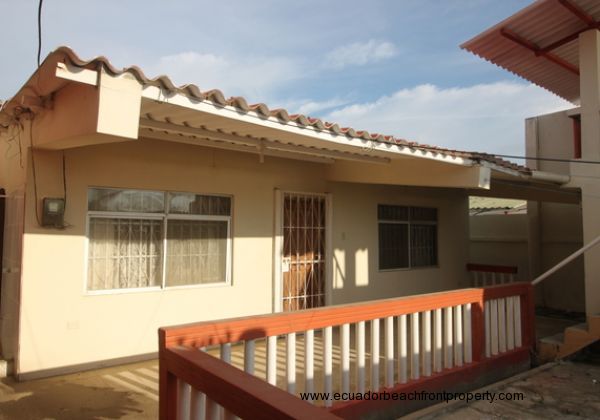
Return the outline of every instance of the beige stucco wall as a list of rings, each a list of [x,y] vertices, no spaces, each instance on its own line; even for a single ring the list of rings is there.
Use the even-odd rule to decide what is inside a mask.
[[[7,196],[5,200],[5,217],[3,229],[3,238],[4,242],[2,260],[2,277],[0,285],[0,359],[11,360],[15,357],[18,324],[19,292],[21,272],[21,258],[23,231],[24,205],[24,194],[26,175],[26,169],[29,164],[29,157],[26,146],[29,133],[29,124],[25,121],[22,129],[12,129],[0,135],[0,156],[2,156],[2,163],[0,167],[0,187],[4,188]]]
[[[583,243],[583,235],[581,205],[576,205],[544,202],[540,203],[528,202],[528,215],[530,248],[530,264],[533,277],[544,272],[581,247]],[[573,159],[573,126],[566,110],[533,118],[527,121],[529,128],[526,132],[526,142],[528,156],[553,157]],[[537,300],[539,304],[555,309],[584,312],[584,270],[583,259],[580,258],[551,276],[536,287]],[[539,170],[563,174],[570,174],[572,168],[566,162],[530,161],[528,165]]]
[[[483,215],[475,215],[470,217],[470,234],[469,261],[473,263],[482,264],[514,266],[518,267],[517,279],[521,281],[531,280],[528,258],[527,214],[489,215]]]
[[[325,182],[323,165],[268,157],[261,165],[257,156],[167,142],[143,140],[124,143],[94,146],[66,151],[68,198],[65,220],[72,226],[64,231],[43,229],[36,226],[32,199],[27,201],[21,317],[19,372],[24,373],[154,352],[157,348],[157,327],[167,325],[271,312],[272,306],[272,267],[274,220],[274,189],[331,193],[333,204],[333,242],[335,267],[333,304],[459,287],[465,278],[464,268],[468,244],[467,198],[459,191],[374,186]],[[233,282],[231,286],[203,287],[185,289],[99,295],[87,295],[84,290],[85,272],[86,191],[89,185],[229,194],[233,195]],[[379,202],[439,206],[439,268],[379,273],[377,269],[377,238],[376,209]],[[39,197],[62,196],[61,152],[38,152],[36,156]],[[27,197],[33,197],[33,186],[28,182]]]

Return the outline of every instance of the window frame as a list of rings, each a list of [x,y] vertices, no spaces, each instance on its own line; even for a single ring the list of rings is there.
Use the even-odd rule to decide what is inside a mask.
[[[378,203],[376,208],[377,234],[377,264],[379,272],[408,271],[411,270],[439,268],[439,207],[432,207],[412,205]],[[380,268],[380,235],[379,230],[381,224],[400,224],[407,225],[407,239],[408,261],[408,267],[384,268]],[[410,228],[414,225],[422,225],[435,226],[436,241],[435,246],[436,260],[435,264],[430,265],[416,266],[412,266],[412,247],[411,243],[412,235],[412,229]],[[379,207],[384,206],[403,207],[407,209],[407,220],[379,219]],[[415,221],[411,220],[411,208],[434,209],[436,210],[436,221]]]
[[[122,188],[95,186],[87,186],[85,195],[86,205],[86,222],[84,256],[85,260],[84,267],[84,295],[98,295],[163,291],[183,289],[227,287],[232,285],[232,270],[233,250],[232,229],[234,205],[234,196],[227,194],[203,193],[184,191],[160,190],[126,187]],[[161,220],[163,231],[162,239],[161,272],[161,285],[144,287],[126,288],[96,289],[89,289],[89,272],[90,218],[154,220]],[[168,220],[227,221],[226,256],[225,281],[220,282],[189,284],[172,286],[168,286],[166,272],[167,268],[168,230]],[[157,192],[163,193],[165,206],[163,212],[157,213],[107,211],[89,210],[88,196],[90,189],[100,189],[120,191],[129,190]],[[230,212],[229,216],[217,215],[205,215],[169,213],[170,194],[191,194],[203,196],[225,197],[230,199]]]

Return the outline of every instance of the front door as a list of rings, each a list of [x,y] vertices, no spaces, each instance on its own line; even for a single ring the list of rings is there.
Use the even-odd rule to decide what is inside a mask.
[[[325,195],[292,193],[283,193],[282,225],[283,231],[282,282],[283,311],[292,311],[325,306],[326,264],[326,213],[327,201]]]

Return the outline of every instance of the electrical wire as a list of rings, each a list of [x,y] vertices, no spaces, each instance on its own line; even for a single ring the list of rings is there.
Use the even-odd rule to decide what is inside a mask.
[[[43,0],[39,0],[38,9],[38,18],[37,22],[38,28],[38,42],[37,59],[37,63],[38,69],[40,66],[41,51],[42,45],[42,26],[41,22],[42,10]]]
[[[37,178],[35,160],[35,148],[33,142],[33,115],[30,120],[29,134],[30,136],[30,145],[32,165],[33,186],[34,190],[34,203],[36,220],[38,224],[38,226],[42,226],[41,220],[39,214],[39,210],[37,184]]]

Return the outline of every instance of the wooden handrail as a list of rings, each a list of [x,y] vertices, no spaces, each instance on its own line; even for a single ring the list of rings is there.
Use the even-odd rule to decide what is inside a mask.
[[[480,264],[468,263],[466,266],[467,271],[487,272],[492,273],[500,273],[513,274],[517,274],[518,270],[518,267],[514,266],[490,265],[484,264]]]
[[[478,303],[485,300],[527,294],[528,283],[513,283],[508,285],[500,285],[481,288],[472,288],[412,296],[333,306],[294,312],[272,314],[202,322],[180,326],[164,327],[159,329],[159,335],[162,345],[166,347],[177,346],[185,346],[200,347],[255,339],[340,325],[431,310],[470,303]]]
[[[161,349],[160,358],[161,364],[168,367],[168,375],[172,375],[184,381],[195,389],[210,396],[212,400],[225,407],[234,414],[242,418],[261,419],[304,419],[311,420],[339,418],[326,410],[305,402],[295,396],[206,353],[190,348],[175,347],[171,348]],[[166,398],[173,402],[177,401],[177,396],[173,395]],[[169,391],[176,393],[178,387],[172,386]],[[172,418],[172,413],[165,412],[165,418]],[[168,410],[166,404],[163,410]]]
[[[299,399],[293,395],[196,348],[212,345],[231,343],[354,323],[463,305],[471,303],[472,361],[464,365],[470,369],[488,361],[485,355],[485,337],[484,306],[487,301],[517,296],[520,301],[520,311],[522,344],[514,350],[526,354],[534,345],[533,285],[525,282],[466,289],[343,305],[300,311],[204,322],[178,326],[159,328],[160,387],[160,419],[174,419],[179,408],[178,381],[182,381],[234,414],[244,418],[336,418],[334,414],[323,408],[319,408]],[[428,383],[439,376],[434,375],[421,379]],[[411,386],[421,382],[415,381]]]

